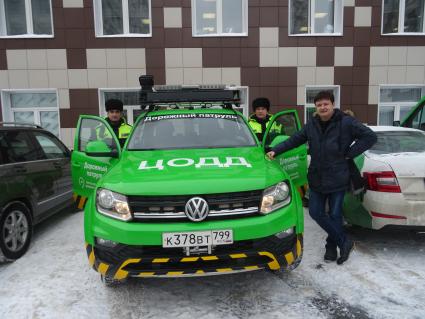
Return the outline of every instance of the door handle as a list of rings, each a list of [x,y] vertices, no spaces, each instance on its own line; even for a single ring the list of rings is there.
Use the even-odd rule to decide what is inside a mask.
[[[27,169],[23,166],[15,166],[15,168],[14,166],[15,172],[20,173],[26,173],[27,171]]]
[[[80,168],[81,166],[81,165],[74,163],[72,163],[72,167],[76,168]]]
[[[53,162],[53,166],[56,168],[62,168],[62,166],[60,162]]]

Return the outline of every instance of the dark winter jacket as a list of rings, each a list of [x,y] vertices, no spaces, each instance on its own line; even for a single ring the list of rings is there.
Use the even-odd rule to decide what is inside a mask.
[[[275,146],[272,150],[277,155],[308,142],[311,160],[308,172],[308,177],[309,187],[316,192],[325,193],[330,193],[338,191],[347,190],[350,184],[350,174],[347,159],[352,159],[361,154],[372,146],[377,140],[376,134],[371,130],[359,122],[353,117],[346,115],[338,109],[335,109],[329,124],[323,133],[320,123],[320,120],[318,116],[313,117],[300,131],[296,133],[287,140]]]

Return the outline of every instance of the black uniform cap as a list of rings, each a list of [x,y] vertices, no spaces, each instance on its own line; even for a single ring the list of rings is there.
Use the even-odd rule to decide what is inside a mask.
[[[253,110],[255,111],[257,107],[265,107],[267,110],[268,112],[270,109],[270,103],[269,99],[264,97],[260,97],[255,99],[252,104]]]
[[[123,102],[117,99],[110,99],[105,102],[105,108],[107,112],[111,110],[118,110],[122,112],[123,110]]]

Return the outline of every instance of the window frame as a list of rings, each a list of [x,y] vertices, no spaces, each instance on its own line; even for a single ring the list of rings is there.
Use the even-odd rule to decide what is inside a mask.
[[[34,114],[34,124],[41,126],[41,120],[40,113],[44,111],[56,111],[58,114],[58,123],[59,129],[57,138],[61,139],[61,122],[58,89],[5,89],[0,91],[0,95],[2,108],[2,117],[5,121],[9,121],[14,122],[14,117],[13,113],[17,111],[12,110],[11,103],[11,94],[16,93],[50,93],[50,94],[54,93],[56,96],[56,107],[39,107],[35,108],[33,107],[23,108],[19,108],[18,112],[25,112],[32,111]],[[51,134],[56,135],[51,132]]]
[[[222,30],[223,25],[222,16],[222,0],[215,0],[217,4],[216,6],[217,16],[216,20],[217,24],[217,32],[212,34],[197,34],[196,29],[197,31],[196,6],[196,0],[191,0],[191,5],[192,11],[191,15],[192,19],[192,37],[248,37],[248,0],[242,0],[242,28],[243,32],[239,33],[223,33]]]
[[[400,111],[401,107],[406,106],[411,106],[411,108],[415,107],[418,101],[409,101],[387,102],[381,102],[381,89],[403,89],[407,88],[414,89],[421,89],[421,96],[425,96],[425,85],[415,84],[404,84],[402,85],[380,85],[379,88],[378,94],[377,121],[377,125],[380,126],[380,109],[383,107],[390,107],[395,106],[394,112],[394,116],[393,121],[401,121],[400,116]],[[386,125],[381,125],[384,126]]]
[[[328,90],[332,89],[334,92],[334,99],[335,97],[334,104],[334,108],[336,108],[340,109],[340,103],[341,89],[340,85],[306,85],[305,88],[304,95],[305,99],[304,104],[304,124],[307,123],[307,109],[310,108],[315,108],[315,107],[314,103],[307,103],[307,92],[309,89],[320,90]]]
[[[98,88],[99,112],[99,116],[105,118],[107,115],[105,108],[105,92],[140,92],[140,87],[138,88]],[[225,87],[234,90],[241,90],[241,102],[240,106],[242,114],[247,118],[249,117],[249,86],[227,86]],[[128,124],[133,125],[136,120],[133,116],[133,110],[140,108],[140,105],[125,105],[124,103],[124,108],[127,112],[126,120]]]
[[[304,33],[291,33],[291,14],[292,0],[288,0],[288,36],[300,37],[315,36],[321,37],[322,36],[343,36],[343,30],[344,26],[343,22],[344,12],[344,5],[343,0],[335,0],[334,5],[334,32],[330,33],[316,33],[312,32]],[[310,14],[308,16],[308,28],[313,29],[315,22],[314,16],[316,0],[307,0],[309,4],[311,4],[310,10]]]
[[[424,7],[424,11],[423,13],[424,17],[423,28],[422,32],[404,32],[404,28],[405,12],[406,5],[405,0],[399,0],[399,6],[398,27],[398,32],[394,33],[384,33],[384,1],[386,0],[382,0],[381,11],[381,35],[384,36],[424,36],[425,34],[425,5]],[[403,28],[400,27],[403,26]],[[403,29],[403,31],[400,30]]]
[[[149,9],[149,21],[150,19],[149,28],[149,33],[145,34],[141,33],[129,33],[129,17],[128,0],[122,0],[123,26],[123,33],[119,34],[107,35],[103,34],[103,27],[102,4],[102,0],[93,0],[93,10],[94,18],[95,36],[98,38],[111,38],[124,37],[128,38],[139,37],[143,38],[148,37],[152,37],[152,5],[151,0],[147,0]]]
[[[15,35],[7,35],[6,21],[5,17],[5,13],[4,0],[0,0],[0,39],[4,38],[9,39],[18,38],[16,39],[23,38],[54,38],[54,24],[53,15],[52,0],[49,0],[50,8],[50,20],[52,32],[51,34],[34,34],[33,29],[34,31],[33,24],[32,11],[32,7],[31,0],[25,0],[25,14],[27,30],[27,34]]]

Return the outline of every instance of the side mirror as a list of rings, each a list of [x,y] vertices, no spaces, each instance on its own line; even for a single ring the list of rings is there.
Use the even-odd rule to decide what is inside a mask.
[[[86,149],[85,152],[88,156],[97,157],[107,157],[118,158],[118,151],[116,150],[111,150],[111,149],[105,142],[100,140],[95,140],[97,141],[92,141],[87,143]]]
[[[393,121],[393,126],[395,126],[399,127],[400,125],[400,121]]]

